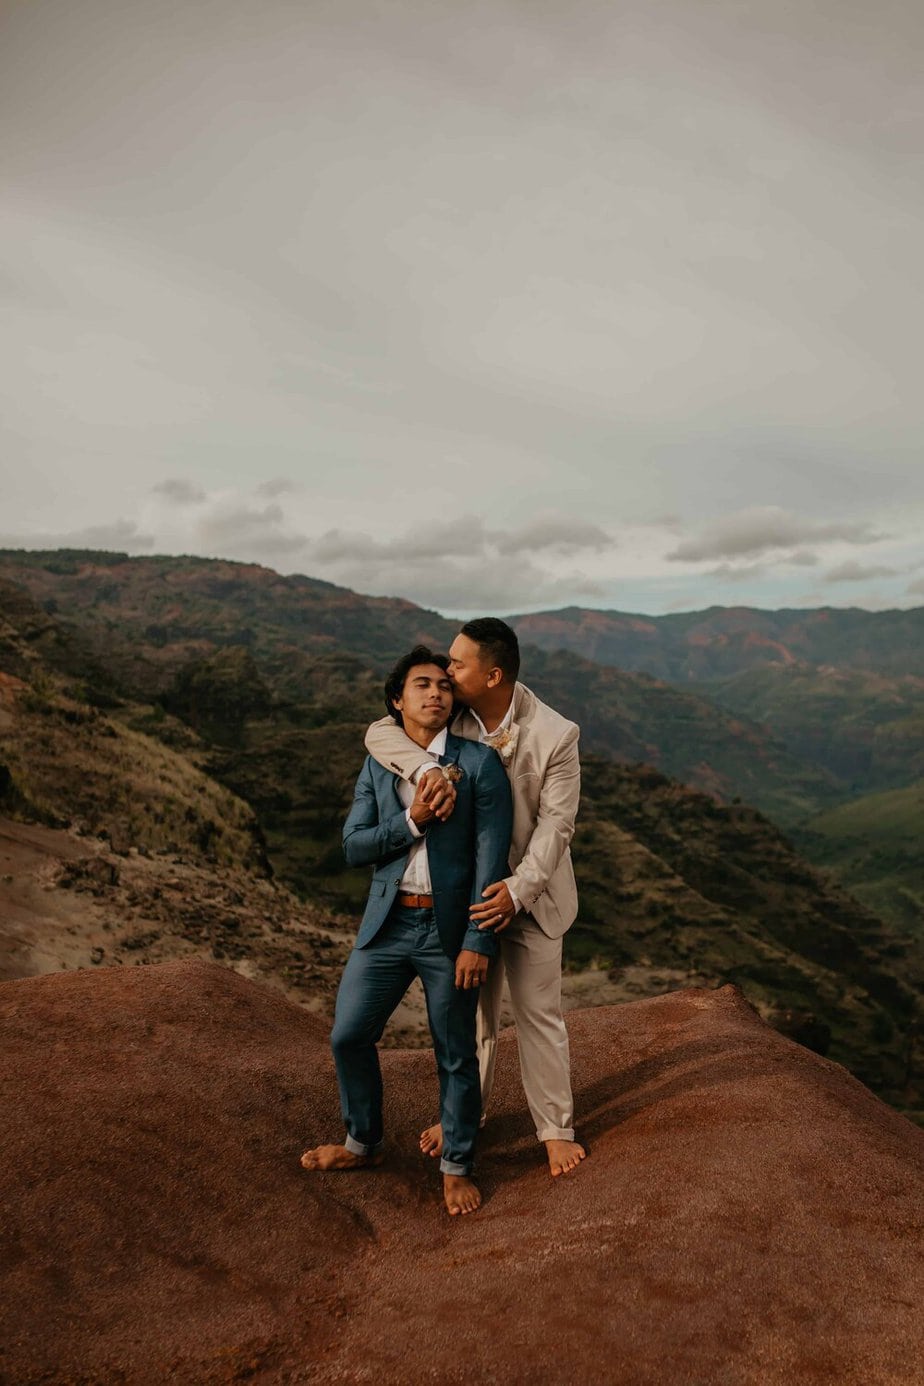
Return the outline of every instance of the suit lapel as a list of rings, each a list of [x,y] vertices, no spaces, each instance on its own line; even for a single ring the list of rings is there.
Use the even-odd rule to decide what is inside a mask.
[[[452,731],[447,731],[447,735],[444,752],[441,756],[437,757],[441,764],[452,763],[457,763],[464,743],[462,738],[456,735]]]
[[[520,725],[527,724],[533,716],[535,708],[535,697],[525,685],[517,682],[512,702],[512,721]]]

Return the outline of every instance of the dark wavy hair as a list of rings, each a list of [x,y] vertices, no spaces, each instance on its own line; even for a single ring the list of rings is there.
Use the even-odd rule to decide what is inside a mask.
[[[447,656],[433,651],[420,643],[399,659],[385,681],[384,694],[387,712],[402,727],[403,719],[401,713],[394,706],[394,700],[401,698],[408,675],[414,667],[430,664],[435,665],[448,673],[449,661]]]
[[[498,618],[485,617],[472,620],[462,625],[460,633],[478,645],[482,659],[486,664],[500,668],[506,680],[516,682],[520,667],[520,655],[518,639],[514,630],[506,623]]]

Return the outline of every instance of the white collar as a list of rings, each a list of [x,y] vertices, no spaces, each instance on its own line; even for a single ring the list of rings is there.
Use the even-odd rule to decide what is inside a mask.
[[[427,748],[428,752],[438,755],[443,755],[445,752],[448,726],[446,726],[434,736]]]

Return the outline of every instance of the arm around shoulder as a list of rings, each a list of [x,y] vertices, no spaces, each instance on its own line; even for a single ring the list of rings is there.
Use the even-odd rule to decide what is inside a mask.
[[[387,716],[369,725],[365,739],[365,747],[370,756],[385,769],[397,774],[403,779],[411,781],[415,773],[425,764],[433,764],[433,757],[410,739],[392,717]]]

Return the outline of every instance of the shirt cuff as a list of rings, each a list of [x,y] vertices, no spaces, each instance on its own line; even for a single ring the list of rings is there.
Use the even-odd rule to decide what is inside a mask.
[[[504,883],[507,887],[509,893],[517,913],[524,912],[524,907],[521,900],[518,896],[513,887],[515,877],[508,877],[504,879]]]
[[[409,807],[405,812],[405,817],[409,828],[414,838],[420,838],[425,835],[422,831],[413,820],[411,816],[411,810]]]
[[[440,769],[439,763],[435,761],[430,761],[425,763],[412,773],[410,780],[411,784],[416,785],[421,777],[425,775],[430,769]]]

